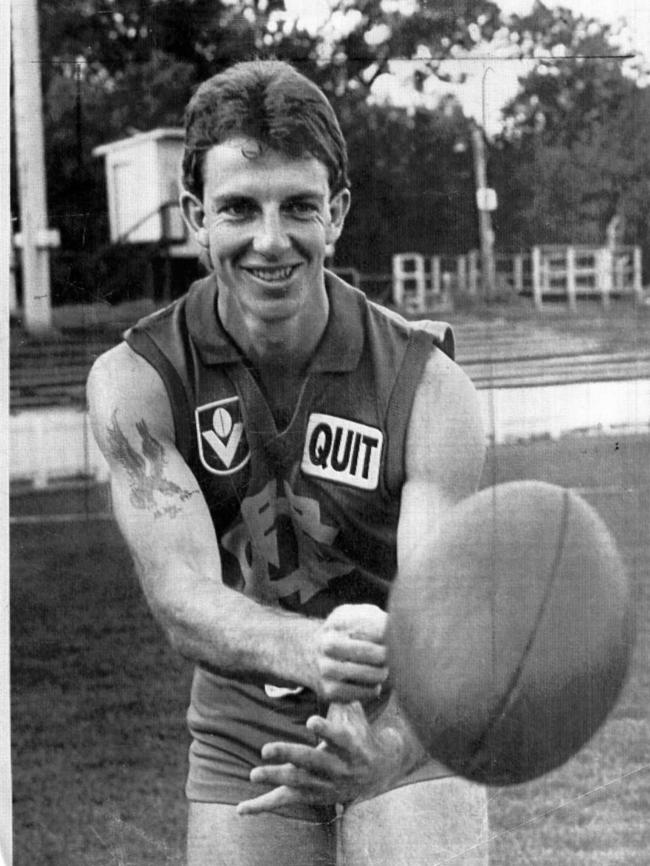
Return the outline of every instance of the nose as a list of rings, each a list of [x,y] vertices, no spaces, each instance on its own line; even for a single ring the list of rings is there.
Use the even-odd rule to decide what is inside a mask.
[[[253,241],[253,247],[255,251],[267,257],[273,258],[278,256],[290,249],[291,244],[282,219],[282,215],[275,209],[271,209],[261,214]]]

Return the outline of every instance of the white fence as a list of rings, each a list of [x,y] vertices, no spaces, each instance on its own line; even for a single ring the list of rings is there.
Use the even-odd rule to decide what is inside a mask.
[[[562,246],[534,246],[530,253],[496,254],[495,259],[497,289],[519,295],[530,294],[539,309],[546,300],[564,298],[570,309],[575,309],[577,297],[599,297],[605,307],[613,295],[642,297],[642,261],[640,247]],[[466,254],[454,256],[428,256],[413,252],[393,255],[393,303],[409,313],[422,313],[443,310],[451,305],[453,297],[460,295],[477,296],[481,281],[480,258],[478,251],[474,250]]]
[[[545,298],[565,298],[570,309],[575,310],[578,297],[599,297],[606,308],[612,295],[633,295],[640,298],[642,294],[641,267],[641,251],[639,247],[600,248],[591,246],[539,246],[532,249],[533,296],[537,307],[541,307]]]

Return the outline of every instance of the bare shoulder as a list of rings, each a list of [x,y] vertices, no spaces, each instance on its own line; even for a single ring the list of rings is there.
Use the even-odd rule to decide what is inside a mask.
[[[91,422],[94,434],[100,447],[104,450],[105,433],[115,425],[116,418],[123,428],[133,427],[144,421],[151,431],[164,438],[173,438],[173,421],[167,393],[161,378],[154,368],[125,343],[121,343],[100,356],[93,365],[87,381],[87,397]]]
[[[478,399],[474,385],[462,368],[438,348],[434,348],[429,356],[415,394],[414,411],[415,421],[419,415],[440,414],[441,410],[452,412],[478,410]]]
[[[131,349],[127,343],[122,342],[99,356],[92,366],[88,380],[88,388],[93,390],[98,389],[106,393],[116,392],[125,398],[132,396],[141,397],[143,391],[156,390],[164,390],[164,386],[160,377],[153,367],[143,358]]]
[[[441,350],[434,348],[427,362],[416,391],[408,427],[406,449],[406,480],[425,480],[432,481],[449,490],[454,499],[459,495],[467,495],[475,488],[483,463],[485,448],[485,433],[480,405],[476,389],[464,371]]]

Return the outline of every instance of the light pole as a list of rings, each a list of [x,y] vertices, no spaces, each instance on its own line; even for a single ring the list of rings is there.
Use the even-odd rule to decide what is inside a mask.
[[[21,246],[24,325],[29,332],[36,333],[50,330],[52,324],[51,307],[49,248],[58,245],[58,232],[48,229],[43,136],[42,103],[40,80],[40,56],[38,40],[38,19],[36,0],[11,0],[11,26],[14,81],[14,110],[21,225]]]
[[[494,297],[496,281],[496,270],[494,252],[494,232],[492,226],[491,211],[496,208],[496,195],[493,189],[489,188],[487,182],[487,163],[484,132],[486,125],[485,81],[488,72],[494,70],[488,66],[484,71],[482,81],[482,128],[473,120],[471,126],[471,136],[474,164],[476,192],[476,201],[479,218],[479,231],[481,258],[481,279],[484,298],[488,300]]]

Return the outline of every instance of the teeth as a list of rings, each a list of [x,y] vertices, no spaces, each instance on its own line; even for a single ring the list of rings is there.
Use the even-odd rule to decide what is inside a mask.
[[[294,269],[293,265],[288,267],[256,269],[252,268],[247,269],[252,275],[259,279],[267,281],[276,281],[286,279],[290,276]]]

